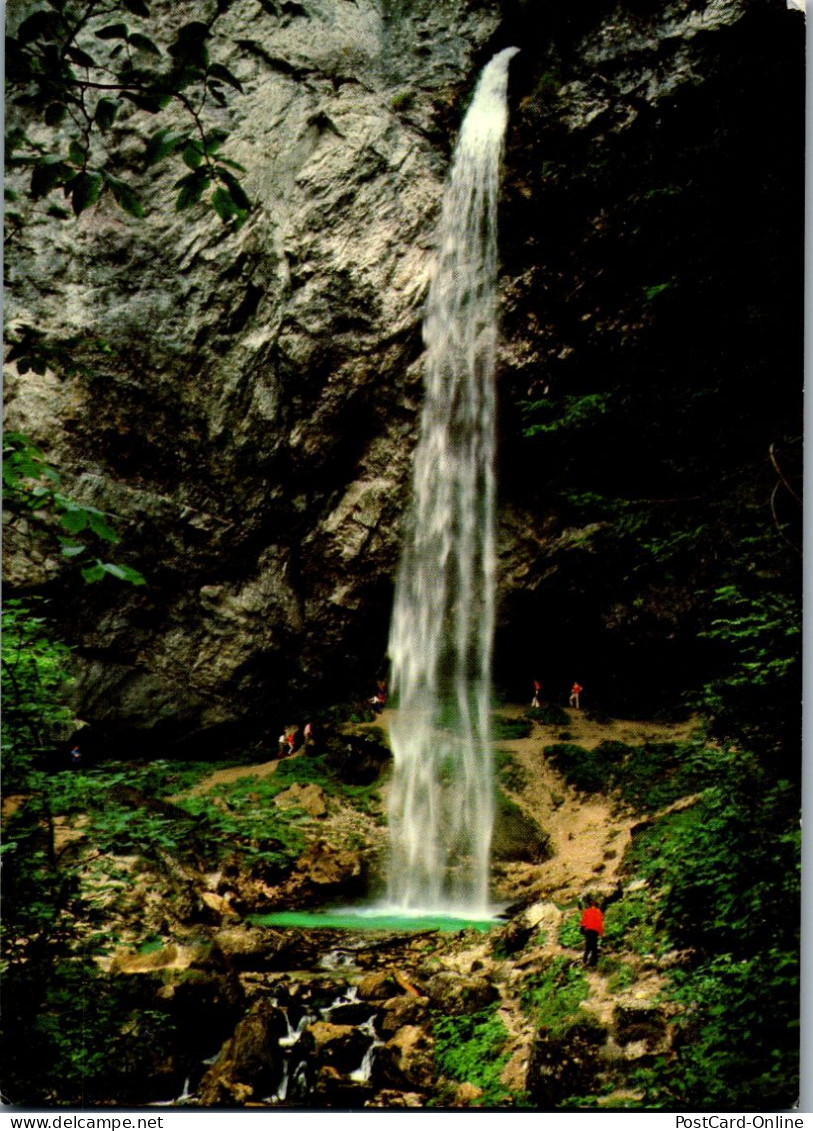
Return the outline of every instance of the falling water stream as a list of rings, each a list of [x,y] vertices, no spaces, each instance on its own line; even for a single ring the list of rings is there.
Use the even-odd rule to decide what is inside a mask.
[[[390,635],[391,689],[396,705],[390,730],[395,766],[389,801],[391,848],[387,904],[402,911],[442,912],[470,916],[489,916],[489,864],[494,794],[490,724],[491,663],[495,596],[494,385],[497,259],[496,218],[501,156],[507,120],[508,65],[518,49],[509,47],[495,56],[483,70],[460,132],[442,205],[436,263],[425,314],[425,391],[419,440],[414,461],[412,508],[398,574]]]

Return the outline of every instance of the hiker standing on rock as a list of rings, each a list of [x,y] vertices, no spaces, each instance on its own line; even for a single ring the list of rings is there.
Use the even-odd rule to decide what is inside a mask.
[[[603,935],[603,911],[597,906],[594,898],[589,895],[585,899],[585,906],[581,919],[580,928],[584,936],[584,950],[583,959],[584,965],[597,965],[598,957],[598,938]]]
[[[541,683],[537,680],[533,680],[533,696],[531,704],[531,708],[540,708],[540,700],[539,698],[541,690]]]
[[[580,928],[584,936],[584,950],[583,961],[585,965],[597,966],[598,956],[598,939],[604,932],[604,913],[610,904],[622,898],[623,890],[621,883],[617,882],[615,889],[598,904],[594,896],[587,894],[584,899],[584,908],[581,919]]]
[[[569,703],[570,706],[579,709],[580,705],[580,695],[584,688],[577,682],[572,685]]]

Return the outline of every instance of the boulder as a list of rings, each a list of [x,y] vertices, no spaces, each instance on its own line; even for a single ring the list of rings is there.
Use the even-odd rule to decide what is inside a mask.
[[[362,977],[357,986],[358,996],[365,1000],[385,1000],[398,992],[398,985],[392,974],[387,971],[374,971]]]
[[[295,807],[303,810],[314,818],[322,818],[327,816],[328,810],[326,795],[323,789],[315,783],[309,783],[305,785],[296,783],[288,789],[278,794],[274,799],[275,804],[282,809]]]
[[[516,861],[531,863],[541,863],[550,858],[552,854],[549,836],[538,823],[504,795],[500,793],[495,815],[492,844],[492,857],[499,862]]]
[[[309,847],[296,863],[295,870],[290,880],[290,885],[298,894],[298,899],[309,898],[315,901],[317,905],[323,903],[335,893],[345,898],[366,892],[367,871],[364,859],[359,852],[335,848],[323,841],[319,841]]]
[[[317,1072],[313,1090],[314,1097],[321,1106],[328,1108],[337,1107],[360,1108],[366,1106],[366,1102],[373,1092],[371,1084],[367,1081],[354,1079],[344,1074],[331,1065],[322,1065]]]
[[[391,1037],[399,1030],[407,1025],[418,1025],[426,1019],[429,1003],[429,998],[407,994],[387,999],[380,1008],[380,1018],[377,1025],[378,1032],[385,1038]]]
[[[266,928],[241,925],[220,930],[213,937],[213,945],[232,969],[257,971],[286,969],[291,964],[295,964],[297,955],[297,933],[279,932]]]
[[[250,1096],[258,1098],[275,1093],[282,1079],[284,1067],[284,1053],[279,1044],[280,1039],[287,1034],[287,1023],[283,1011],[266,999],[258,1001],[246,1016],[239,1021],[231,1038],[224,1045],[217,1059],[202,1078],[198,1091],[203,1106],[215,1106],[231,1100],[242,1102]]]
[[[602,1068],[601,1050],[607,1039],[607,1033],[597,1025],[586,1023],[575,1025],[564,1034],[555,1034],[543,1027],[537,1032],[531,1047],[526,1078],[526,1090],[532,1103],[543,1109],[555,1109],[569,1097],[587,1095],[594,1091]]]
[[[320,1068],[327,1065],[341,1073],[348,1074],[359,1068],[371,1042],[371,1037],[355,1025],[336,1024],[324,1021],[317,1021],[307,1026],[305,1032],[309,1040],[310,1056]]]
[[[464,977],[452,972],[440,972],[432,977],[427,984],[427,993],[434,1007],[441,1009],[446,1013],[454,1015],[477,1012],[499,999],[499,991],[492,982],[483,977],[474,976]]]
[[[523,948],[535,936],[540,932],[551,934],[557,930],[563,914],[555,904],[544,902],[537,902],[517,913],[505,927],[493,932],[490,941],[492,951],[497,948],[509,954],[515,953]]]
[[[405,1025],[400,1028],[378,1052],[377,1072],[384,1086],[388,1087],[424,1090],[433,1086],[436,1075],[432,1050],[434,1046],[423,1027],[416,1025]]]
[[[665,1051],[669,1044],[669,1026],[666,1018],[658,1006],[647,1004],[618,1004],[614,1010],[612,1033],[615,1040],[619,1045],[625,1048],[632,1045],[640,1045],[646,1054]]]

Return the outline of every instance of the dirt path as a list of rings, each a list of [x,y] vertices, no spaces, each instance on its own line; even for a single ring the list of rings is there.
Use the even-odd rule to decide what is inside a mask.
[[[203,778],[191,788],[169,799],[174,802],[181,798],[198,797],[206,794],[218,786],[227,785],[243,778],[250,777],[263,778],[273,775],[276,771],[281,759],[274,759],[269,761],[227,768],[218,770]]]
[[[510,753],[524,773],[523,789],[511,797],[550,835],[553,857],[541,865],[529,866],[513,869],[524,886],[532,885],[540,897],[561,901],[582,893],[592,880],[612,885],[617,877],[618,868],[630,839],[630,830],[641,818],[604,795],[579,793],[570,786],[544,755],[545,747],[561,741],[561,735],[566,729],[568,741],[589,748],[609,740],[638,744],[647,741],[683,741],[692,733],[692,722],[673,725],[616,719],[598,723],[571,709],[566,727],[544,725],[534,721],[528,738],[499,740],[496,747]],[[528,710],[523,705],[500,708],[499,714],[508,718],[524,718]]]
[[[633,826],[639,818],[602,795],[587,795],[573,790],[543,755],[544,747],[560,741],[564,729],[569,741],[591,748],[608,739],[635,745],[647,741],[683,741],[691,734],[693,723],[672,724],[614,719],[597,722],[582,712],[569,708],[567,725],[550,726],[534,722],[527,738],[498,740],[497,747],[510,753],[523,771],[524,783],[521,791],[511,796],[549,834],[554,855],[545,864],[508,866],[505,877],[511,887],[533,890],[539,897],[561,902],[581,893],[591,881],[614,882]],[[250,775],[261,779],[275,773],[280,761],[274,760],[217,770],[186,791],[184,796],[199,796]],[[516,704],[500,707],[497,714],[510,719],[523,719],[527,716],[528,707]],[[379,727],[388,733],[391,711],[385,710],[369,727]]]

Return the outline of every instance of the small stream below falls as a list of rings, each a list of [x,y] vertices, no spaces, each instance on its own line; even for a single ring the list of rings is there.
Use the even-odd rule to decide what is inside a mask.
[[[474,947],[496,920],[472,922],[440,916],[405,918],[361,908],[314,912],[291,911],[257,915],[233,936],[234,951],[224,952],[233,989],[239,984],[240,1010],[225,1033],[221,1030],[219,1050],[197,1046],[206,1054],[193,1066],[187,1053],[175,1100],[160,1100],[163,1107],[360,1107],[383,1091],[389,1094],[411,1091],[409,1073],[404,1074],[402,1041],[406,1035],[423,1033],[432,1022],[426,984],[438,967],[438,956],[449,946]]]

